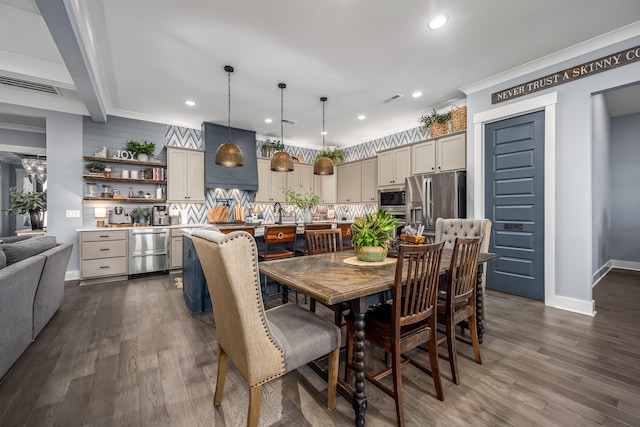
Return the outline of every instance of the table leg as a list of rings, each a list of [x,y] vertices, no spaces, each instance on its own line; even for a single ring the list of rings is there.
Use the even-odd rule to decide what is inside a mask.
[[[289,289],[287,286],[283,285],[282,284],[282,289],[281,294],[282,304],[284,304],[288,303],[288,293]]]
[[[365,387],[364,358],[365,358],[364,347],[364,339],[365,317],[366,307],[358,307],[354,304],[352,307],[355,321],[354,322],[355,329],[353,347],[353,358],[352,362],[355,373],[355,391],[353,397],[352,403],[355,413],[355,425],[358,427],[364,427],[365,423],[365,415],[367,408],[367,399],[364,391]]]
[[[479,264],[477,270],[476,293],[476,315],[477,327],[479,343],[482,344],[484,331],[483,314],[484,306],[482,286],[483,264]]]

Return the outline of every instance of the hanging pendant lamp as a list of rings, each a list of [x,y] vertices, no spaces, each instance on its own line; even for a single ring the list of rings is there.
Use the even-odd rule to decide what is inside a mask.
[[[234,69],[233,67],[228,65],[223,68],[228,74],[228,141],[219,146],[216,151],[215,163],[227,167],[237,167],[243,165],[243,155],[239,146],[231,142],[231,129],[230,125],[231,103],[231,93],[230,76]]]
[[[334,175],[334,164],[332,160],[325,156],[317,158],[314,165],[314,174],[319,175]],[[323,154],[325,150],[325,102],[327,101],[327,97],[321,97],[320,100],[322,102],[323,110],[322,134],[323,150]]]
[[[283,151],[278,151],[280,152],[275,153],[271,161],[270,168],[272,171],[283,172],[288,172],[293,171],[293,160],[287,152]],[[283,92],[286,87],[286,83],[279,83],[278,86],[281,90],[281,143],[284,144],[283,127],[284,120],[283,115]]]

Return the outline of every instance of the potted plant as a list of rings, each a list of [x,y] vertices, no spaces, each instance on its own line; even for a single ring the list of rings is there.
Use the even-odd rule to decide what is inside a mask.
[[[345,154],[342,150],[335,148],[325,148],[318,153],[315,157],[315,161],[321,157],[326,157],[332,160],[335,165],[341,164],[344,160]]]
[[[128,151],[132,152],[136,155],[138,160],[143,161],[149,161],[149,157],[153,155],[155,150],[155,143],[147,141],[143,143],[133,140],[127,142],[125,149]]]
[[[9,189],[10,203],[10,208],[2,211],[9,214],[19,214],[24,215],[29,213],[32,230],[43,230],[44,213],[47,209],[47,195],[46,190],[42,192],[22,191],[18,191],[16,187],[12,187]]]
[[[138,223],[143,224],[148,222],[148,217],[150,216],[151,212],[150,208],[146,207],[139,207],[132,210],[131,215],[134,219],[134,222],[136,219]]]
[[[273,148],[275,152],[284,151],[284,145],[282,141],[274,140],[273,144]]]
[[[421,130],[425,132],[429,131],[431,137],[442,135],[448,133],[448,123],[451,118],[451,110],[445,113],[439,114],[434,108],[432,113],[425,115],[421,116],[418,122],[421,123]]]
[[[105,165],[101,162],[97,161],[93,161],[85,164],[85,169],[90,173],[95,173],[99,174],[103,173],[105,169]]]
[[[391,218],[391,213],[380,210],[372,214],[365,214],[364,219],[355,219],[351,226],[352,234],[352,241],[358,260],[368,262],[378,262],[383,261],[386,257],[388,250],[387,242],[389,241],[398,221],[398,218]]]
[[[295,191],[292,187],[286,187],[283,189],[285,204],[294,206],[303,211],[303,219],[305,223],[312,223],[312,217],[311,210],[317,206],[320,200],[319,196],[314,194],[311,188],[305,193]]]

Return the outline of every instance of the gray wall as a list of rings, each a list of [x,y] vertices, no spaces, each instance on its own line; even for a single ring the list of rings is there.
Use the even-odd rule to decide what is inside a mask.
[[[611,225],[610,174],[610,118],[607,104],[603,93],[592,96],[592,166],[593,170],[592,181],[592,275],[597,272],[610,260],[609,245],[609,233]]]
[[[611,207],[610,256],[612,260],[640,263],[640,222],[638,218],[640,210],[640,113],[613,118],[611,122]]]
[[[591,178],[592,172],[591,95],[612,88],[636,82],[640,79],[640,62],[634,63],[496,105],[491,104],[492,93],[542,76],[640,44],[640,37],[635,37],[627,40],[573,59],[468,95],[467,102],[469,126],[467,150],[468,172],[468,184],[471,189],[478,183],[473,163],[476,148],[479,142],[474,140],[473,119],[474,114],[552,92],[558,92],[558,103],[556,107],[556,148],[555,152],[556,166],[556,208],[555,212],[556,232],[555,241],[556,295],[590,303],[592,299],[591,293],[592,271],[592,187]],[[468,191],[468,207],[473,211],[473,191]]]
[[[7,129],[0,129],[0,145],[14,145],[28,147],[45,148],[46,144],[46,135],[43,133],[30,132]]]

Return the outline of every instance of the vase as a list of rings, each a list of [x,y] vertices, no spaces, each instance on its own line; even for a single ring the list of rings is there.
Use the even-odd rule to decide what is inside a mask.
[[[149,161],[149,156],[143,153],[137,155],[137,159],[140,161],[145,162]]]
[[[381,262],[386,258],[388,250],[386,247],[378,246],[363,246],[355,250],[356,256],[359,261],[368,262]]]
[[[31,225],[32,230],[42,230],[43,228],[44,216],[44,212],[40,210],[29,210],[29,213]]]
[[[138,223],[143,224],[147,223],[147,218],[143,216],[142,216],[138,218]]]
[[[310,224],[313,222],[312,213],[310,209],[304,209],[303,212],[303,222],[306,224]]]

